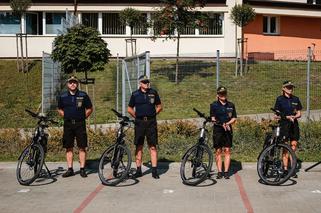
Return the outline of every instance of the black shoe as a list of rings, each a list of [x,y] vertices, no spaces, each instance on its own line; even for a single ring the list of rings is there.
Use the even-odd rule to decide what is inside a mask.
[[[282,175],[280,176],[283,178],[287,176],[288,174],[288,170],[284,170]]]
[[[84,178],[88,177],[87,176],[86,172],[84,168],[81,168],[80,171],[80,176]]]
[[[223,177],[223,173],[222,172],[218,172],[218,175],[217,173],[216,179],[221,179]]]
[[[157,171],[152,171],[152,177],[155,179],[159,179],[160,178],[158,174],[157,175]]]
[[[224,178],[226,179],[230,179],[228,172],[224,172]]]
[[[138,169],[138,171],[137,169],[135,175],[134,173],[134,178],[137,178],[142,177],[142,171]]]
[[[72,176],[74,176],[74,172],[72,168],[70,168],[61,176],[64,178]]]
[[[292,176],[292,178],[298,178],[298,176],[295,172]]]
[[[118,170],[113,170],[113,175],[116,179],[118,175]]]

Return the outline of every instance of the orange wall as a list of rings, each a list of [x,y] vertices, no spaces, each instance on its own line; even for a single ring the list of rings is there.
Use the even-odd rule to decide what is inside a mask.
[[[282,58],[286,59],[297,58],[302,58],[306,57],[307,49],[308,46],[312,46],[312,42],[316,44],[315,48],[315,52],[319,54],[316,55],[316,60],[321,60],[321,18],[312,18],[296,17],[284,16],[280,17],[280,35],[263,35],[263,15],[257,15],[256,19],[251,23],[244,28],[244,37],[248,39],[247,48],[248,52],[274,52],[276,58]]]

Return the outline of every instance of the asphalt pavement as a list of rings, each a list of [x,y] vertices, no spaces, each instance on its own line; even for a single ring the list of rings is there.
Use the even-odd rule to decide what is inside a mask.
[[[66,163],[46,163],[54,176],[51,180],[46,177],[39,178],[31,186],[22,186],[17,182],[15,173],[16,167],[16,162],[0,162],[0,178],[1,182],[0,193],[0,212],[4,213],[19,212],[92,212],[97,213],[101,212],[120,213],[175,213],[224,212],[228,213],[249,212],[269,213],[273,212],[292,213],[317,213],[321,212],[321,164],[307,172],[303,170],[314,163],[303,163],[297,178],[291,179],[281,186],[270,186],[260,183],[256,170],[256,163],[234,163],[230,180],[215,179],[216,173],[215,167],[210,179],[195,187],[183,185],[179,173],[180,163],[160,163],[160,179],[156,180],[152,178],[149,165],[145,164],[143,168],[144,175],[140,178],[127,180],[116,187],[105,186],[100,183],[96,168],[96,162],[89,162],[88,177],[83,179],[79,174],[65,179],[60,176],[66,170]],[[78,162],[74,162],[76,172],[79,168]]]

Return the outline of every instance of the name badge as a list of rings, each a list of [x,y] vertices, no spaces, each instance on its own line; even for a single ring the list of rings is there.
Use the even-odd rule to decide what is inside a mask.
[[[154,104],[155,102],[155,96],[156,95],[152,94],[147,95],[149,96],[149,100],[151,104]]]
[[[77,108],[81,108],[83,105],[84,98],[82,97],[77,97],[76,102],[76,104]]]

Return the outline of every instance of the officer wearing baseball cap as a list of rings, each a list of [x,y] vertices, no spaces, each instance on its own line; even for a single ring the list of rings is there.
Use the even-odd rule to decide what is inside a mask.
[[[60,95],[58,102],[58,112],[60,116],[64,118],[63,135],[63,146],[66,150],[66,157],[68,169],[61,177],[68,177],[74,175],[73,166],[73,155],[74,139],[76,139],[79,150],[80,172],[81,177],[88,177],[85,171],[86,153],[87,142],[86,123],[85,121],[87,117],[89,117],[93,110],[91,101],[89,97],[85,92],[78,90],[79,81],[76,76],[70,76],[66,82],[68,90]]]
[[[293,93],[295,86],[291,81],[288,80],[283,82],[282,87],[282,95],[277,97],[274,108],[282,113],[286,116],[287,120],[281,122],[281,129],[285,140],[290,140],[292,150],[296,152],[298,142],[300,137],[300,131],[299,127],[298,120],[301,116],[302,105],[298,97],[293,95]],[[288,174],[287,173],[288,158],[284,158],[284,170],[285,170],[284,174]],[[297,177],[297,174],[294,174],[294,177]]]
[[[235,123],[237,117],[236,112],[235,105],[231,102],[227,100],[227,91],[226,87],[222,86],[217,88],[217,94],[216,99],[210,106],[210,114],[211,118],[214,123],[213,128],[213,146],[215,149],[215,155],[217,168],[218,170],[217,179],[220,179],[224,176],[225,179],[229,179],[229,170],[231,159],[231,155],[232,139],[233,135],[232,131],[232,127],[231,125]],[[224,154],[224,173],[222,170],[222,165],[223,163],[222,158],[222,154]]]
[[[135,138],[134,142],[136,146],[136,163],[137,169],[135,177],[142,177],[142,171],[141,167],[142,163],[143,148],[144,142],[145,137],[146,137],[150,152],[151,157],[152,169],[152,177],[159,180],[159,176],[157,170],[157,150],[156,145],[158,144],[157,125],[156,115],[160,113],[162,109],[161,101],[159,95],[155,89],[150,88],[150,80],[147,75],[143,75],[139,77],[139,89],[133,92],[130,98],[128,106],[128,112],[131,116],[135,118]]]

